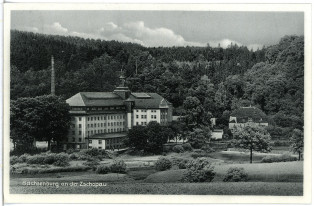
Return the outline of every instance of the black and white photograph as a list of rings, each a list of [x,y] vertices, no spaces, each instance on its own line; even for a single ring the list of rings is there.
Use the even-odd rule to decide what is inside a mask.
[[[10,19],[5,26],[5,68],[6,81],[5,134],[4,157],[7,161],[8,194],[17,198],[35,194],[56,195],[72,194],[72,200],[93,194],[110,196],[115,195],[148,195],[209,198],[213,196],[220,198],[231,196],[260,198],[297,198],[308,197],[311,159],[311,135],[307,126],[310,108],[305,109],[308,102],[305,76],[311,76],[305,62],[311,59],[311,50],[305,50],[305,46],[312,46],[305,31],[312,28],[306,22],[310,5],[289,5],[280,9],[242,9],[211,9],[211,5],[199,5],[200,9],[185,9],[172,5],[161,5],[157,8],[125,5],[120,9],[107,7],[103,9],[82,6],[78,9],[56,5],[51,7],[28,9],[6,7]]]

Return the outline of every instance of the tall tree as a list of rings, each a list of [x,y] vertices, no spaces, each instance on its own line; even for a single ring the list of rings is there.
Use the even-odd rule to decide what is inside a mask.
[[[31,98],[20,98],[16,100],[11,100],[10,111],[10,126],[12,131],[11,136],[12,140],[17,144],[15,145],[22,147],[27,146],[31,147],[34,140],[39,141],[48,141],[48,149],[50,149],[50,145],[51,141],[60,142],[66,140],[70,123],[69,106],[64,100],[57,96],[47,95]]]
[[[271,150],[270,143],[271,138],[269,134],[264,128],[256,126],[246,126],[243,128],[237,128],[233,134],[234,140],[233,142],[235,146],[240,148],[247,149],[250,151],[250,163],[252,163],[253,155],[253,151],[260,151],[267,152]]]
[[[298,153],[298,159],[301,160],[301,155],[303,151],[304,145],[304,136],[302,131],[298,129],[294,129],[290,138],[290,143],[291,143],[290,147],[291,149],[294,153]]]

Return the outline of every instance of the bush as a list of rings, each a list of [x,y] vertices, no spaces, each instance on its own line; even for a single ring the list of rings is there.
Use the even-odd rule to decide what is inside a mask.
[[[55,154],[54,156],[54,160],[53,165],[58,166],[68,166],[69,164],[70,158],[69,160],[69,155],[65,153],[58,153],[60,154]]]
[[[190,161],[186,164],[187,170],[184,174],[184,181],[193,182],[197,182],[212,181],[215,175],[214,168],[209,162],[207,159],[203,158],[197,158],[196,160],[192,160]]]
[[[166,158],[162,157],[158,159],[155,164],[155,169],[159,171],[164,171],[170,169],[172,166],[172,164],[170,160]]]
[[[248,175],[244,170],[244,168],[232,167],[230,168],[229,168],[223,180],[225,182],[234,182],[247,181],[248,179]]]
[[[113,161],[115,162],[111,165],[110,166],[110,171],[113,173],[126,173],[126,165],[124,161],[123,160],[119,160],[117,161]]]
[[[197,159],[195,158],[206,157],[211,157],[211,154],[209,153],[207,153],[203,151],[201,152],[193,152],[191,155],[192,158]]]
[[[174,152],[179,153],[183,153],[184,152],[184,148],[180,145],[175,145],[172,149]]]
[[[24,154],[19,157],[19,158],[22,162],[26,162],[27,160],[30,156],[29,154]]]
[[[184,143],[182,146],[185,151],[192,151],[193,149],[190,143]]]
[[[15,156],[10,156],[10,165],[13,165],[17,163],[23,163],[23,162],[19,157]]]
[[[34,156],[30,156],[26,159],[26,163],[29,164],[44,164],[45,158],[43,155],[32,155]]]
[[[87,166],[91,168],[92,168],[93,172],[94,171],[96,170],[98,165],[99,165],[100,161],[95,159],[96,160],[84,162],[83,165]]]
[[[21,170],[21,174],[34,174],[51,173],[68,172],[75,172],[86,171],[91,168],[84,166],[77,166],[75,167],[69,167],[55,168],[51,168],[43,169],[35,168],[29,169],[25,168]]]
[[[110,167],[105,165],[99,165],[96,169],[96,173],[99,174],[106,174],[110,172]]]
[[[180,169],[186,169],[186,165],[188,162],[188,160],[187,159],[179,158],[173,158],[172,160],[171,158],[172,166],[176,166]]]
[[[71,160],[75,160],[78,159],[78,155],[74,153],[73,153],[69,155],[69,157]]]
[[[287,154],[282,154],[284,155],[272,156],[267,156],[263,158],[261,162],[264,163],[282,162],[296,161],[299,159],[296,157],[294,157]]]

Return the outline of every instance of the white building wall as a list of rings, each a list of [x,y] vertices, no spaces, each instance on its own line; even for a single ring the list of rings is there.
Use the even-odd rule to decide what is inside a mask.
[[[101,139],[101,144],[99,144],[99,139],[95,139],[91,140],[92,142],[93,143],[89,143],[89,147],[94,148],[105,149],[106,144],[104,138],[102,141]]]
[[[144,126],[148,124],[148,123],[152,121],[157,121],[155,122],[161,123],[161,118],[160,109],[133,109],[133,126],[140,125]]]

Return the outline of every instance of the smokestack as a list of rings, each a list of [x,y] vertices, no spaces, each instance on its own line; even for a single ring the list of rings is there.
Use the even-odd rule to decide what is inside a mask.
[[[54,62],[54,58],[55,57],[51,56],[51,94],[54,95],[55,95],[55,77]]]

